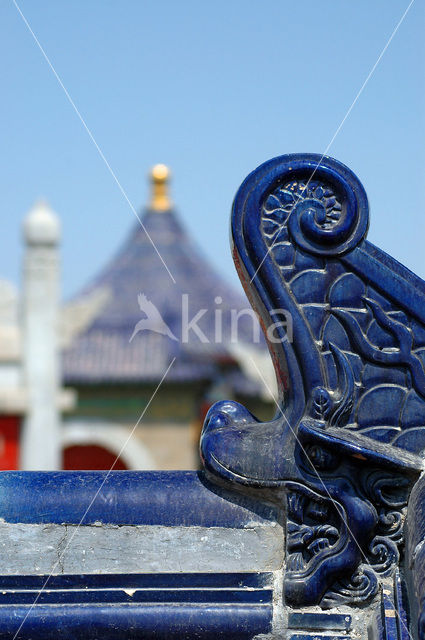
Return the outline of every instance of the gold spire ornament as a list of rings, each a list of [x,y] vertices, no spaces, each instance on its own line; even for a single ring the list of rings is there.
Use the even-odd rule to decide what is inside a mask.
[[[170,175],[170,170],[165,164],[157,164],[152,169],[150,175],[152,188],[151,195],[150,209],[159,212],[168,211],[171,207],[171,201],[168,192],[168,186]]]

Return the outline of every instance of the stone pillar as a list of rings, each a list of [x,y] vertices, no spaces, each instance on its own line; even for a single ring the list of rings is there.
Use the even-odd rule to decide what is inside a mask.
[[[25,248],[23,271],[22,327],[23,333],[23,382],[27,390],[28,410],[24,419],[21,436],[20,465],[22,469],[41,470],[59,469],[61,465],[60,420],[58,401],[60,380],[58,352],[59,300],[59,255],[60,225],[56,214],[44,203],[39,203],[32,209],[24,220],[23,229]]]

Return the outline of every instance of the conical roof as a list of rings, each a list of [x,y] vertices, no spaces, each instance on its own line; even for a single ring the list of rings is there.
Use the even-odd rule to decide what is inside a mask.
[[[76,307],[81,301],[102,298],[103,302],[84,328],[75,336],[63,355],[64,378],[66,383],[90,382],[116,382],[159,381],[173,358],[177,358],[167,376],[168,381],[188,381],[198,379],[215,379],[219,364],[232,359],[231,339],[253,343],[253,319],[246,314],[236,322],[235,315],[244,310],[250,310],[247,300],[221,278],[207,261],[184,228],[170,203],[166,189],[167,174],[163,180],[156,180],[154,172],[152,201],[122,247],[102,272],[74,301]],[[188,324],[198,313],[197,329]]]

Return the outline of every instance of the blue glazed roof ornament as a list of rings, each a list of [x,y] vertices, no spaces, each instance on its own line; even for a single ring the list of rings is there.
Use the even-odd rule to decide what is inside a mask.
[[[201,453],[206,467],[213,475],[239,485],[276,490],[277,499],[285,489],[287,504],[287,563],[284,588],[286,603],[296,606],[320,604],[323,608],[342,603],[363,603],[376,594],[380,578],[390,575],[398,561],[404,516],[409,490],[423,468],[422,452],[425,447],[425,282],[366,240],[369,218],[367,195],[358,178],[341,162],[314,154],[290,154],[264,163],[246,178],[235,197],[231,222],[234,262],[251,303],[259,313],[273,359],[279,389],[278,410],[273,421],[261,423],[237,402],[217,402],[208,413],[201,438]],[[287,324],[275,320],[282,312],[292,317],[292,336],[287,330]]]
[[[109,263],[70,305],[77,309],[90,307],[94,302],[94,312],[74,335],[63,354],[63,373],[66,384],[126,384],[159,382],[172,359],[176,360],[167,377],[167,383],[188,384],[192,382],[215,382],[222,374],[221,361],[226,360],[234,363],[233,377],[229,386],[244,395],[258,395],[262,387],[252,383],[240,369],[231,350],[232,311],[244,311],[247,305],[245,297],[227,283],[211,266],[182,223],[168,193],[170,171],[163,165],[156,165],[151,172],[151,198],[141,217],[141,223],[136,223],[127,240]],[[252,319],[243,316],[238,323],[239,339],[248,345],[253,344]],[[187,329],[187,339],[184,339],[183,315],[186,311],[189,321],[200,311],[199,335],[192,329]],[[216,340],[217,330],[213,305],[220,300],[219,306],[223,321],[221,327],[222,339]],[[161,264],[160,254],[169,271]],[[258,348],[265,349],[262,341]]]

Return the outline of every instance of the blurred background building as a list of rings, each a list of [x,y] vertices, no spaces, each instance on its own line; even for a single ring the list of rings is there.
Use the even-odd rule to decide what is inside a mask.
[[[61,231],[57,215],[41,202],[25,218],[23,228],[25,245],[21,296],[6,282],[0,282],[0,468],[34,468],[97,469],[110,468],[115,460],[115,469],[161,469],[194,468],[198,467],[197,446],[202,420],[212,401],[227,398],[238,399],[263,419],[274,413],[270,391],[275,383],[270,361],[258,324],[245,297],[229,286],[206,260],[181,223],[169,197],[169,170],[163,165],[156,165],[151,174],[151,199],[123,246],[94,280],[69,302],[60,306],[59,248]]]

